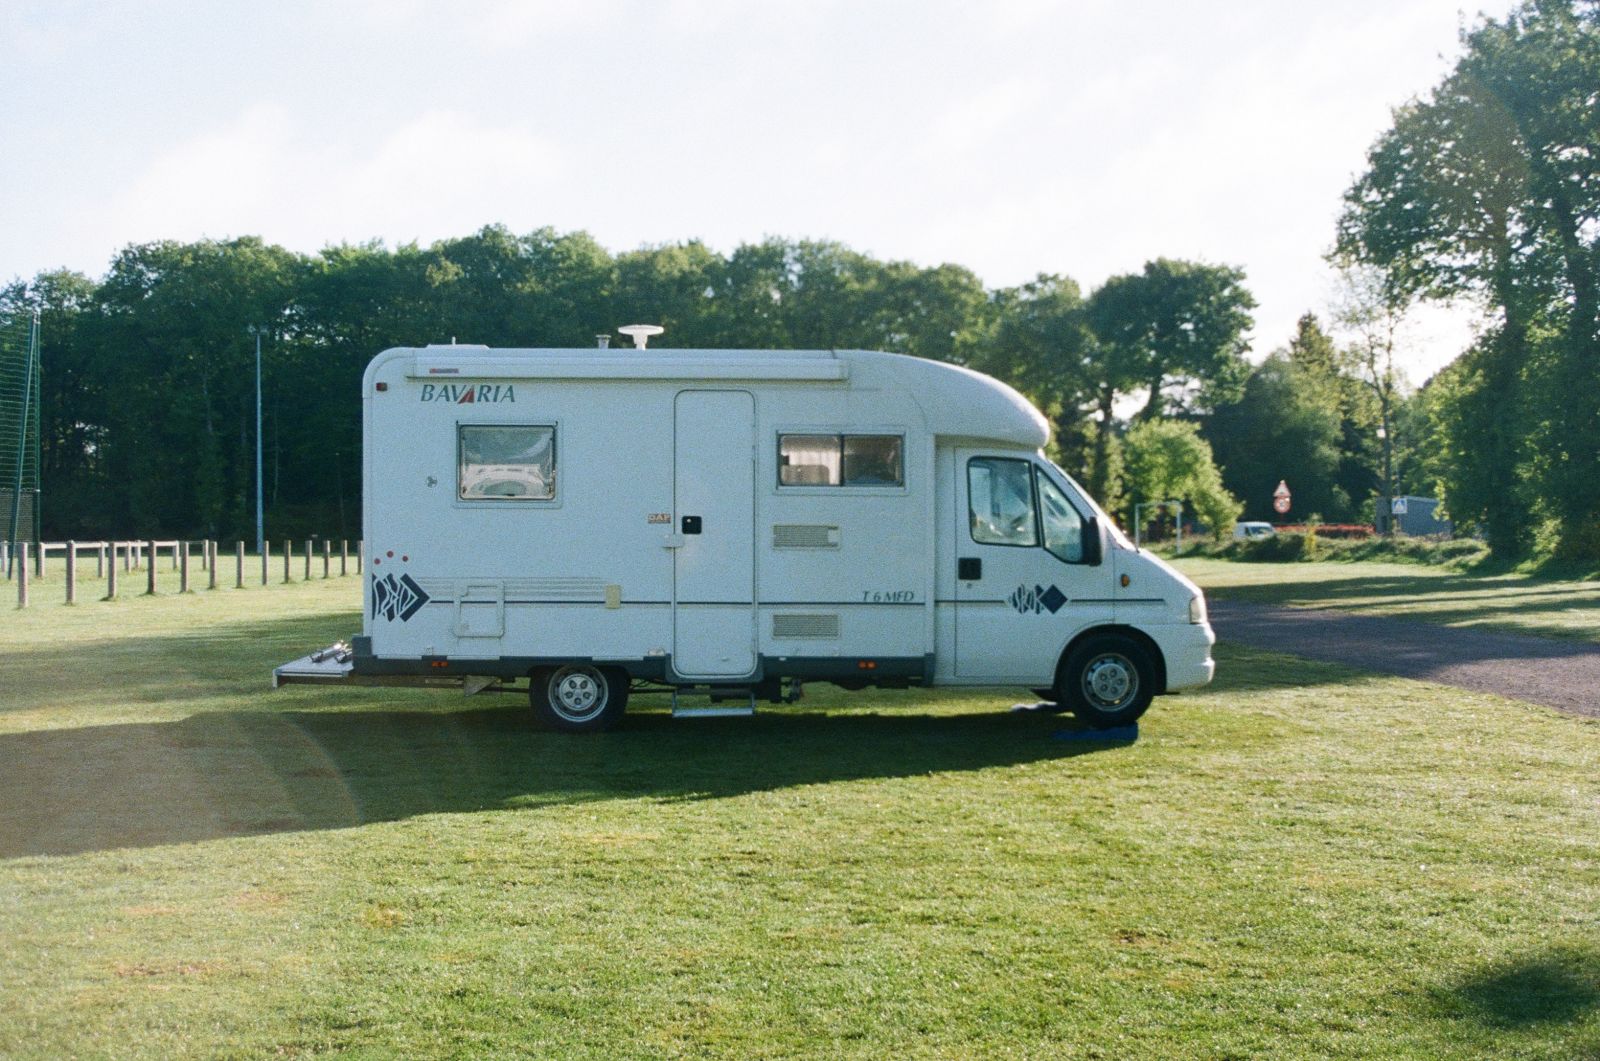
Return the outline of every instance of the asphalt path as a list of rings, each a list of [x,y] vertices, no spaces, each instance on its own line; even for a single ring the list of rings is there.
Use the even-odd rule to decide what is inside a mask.
[[[1220,641],[1276,651],[1528,701],[1575,714],[1600,718],[1600,644],[1452,627],[1398,619],[1214,599],[1207,600],[1211,621]]]

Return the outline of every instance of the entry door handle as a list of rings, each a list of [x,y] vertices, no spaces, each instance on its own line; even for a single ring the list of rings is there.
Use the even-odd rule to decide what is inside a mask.
[[[982,579],[982,560],[978,557],[960,557],[958,561],[958,580],[973,581]]]
[[[681,530],[684,535],[697,535],[702,533],[702,517],[697,515],[683,515],[681,522]]]

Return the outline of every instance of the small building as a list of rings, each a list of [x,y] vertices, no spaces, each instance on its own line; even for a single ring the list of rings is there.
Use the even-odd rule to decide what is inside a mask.
[[[1453,525],[1448,519],[1440,519],[1437,515],[1440,504],[1438,499],[1406,495],[1393,497],[1390,513],[1378,512],[1376,516],[1376,529],[1379,534],[1387,533],[1391,519],[1394,532],[1414,537],[1432,537],[1447,538],[1453,536]]]

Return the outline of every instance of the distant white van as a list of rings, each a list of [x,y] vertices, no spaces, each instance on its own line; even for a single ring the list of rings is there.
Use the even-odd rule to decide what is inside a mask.
[[[1018,685],[1034,690],[1100,728],[1138,719],[1155,695],[1209,682],[1213,639],[1201,590],[1155,556],[1136,549],[1076,482],[1044,457],[1049,423],[1021,394],[993,378],[946,363],[871,351],[500,349],[451,345],[385,350],[363,377],[365,596],[362,635],[275,670],[275,681],[454,685],[467,691],[526,689],[539,720],[569,732],[602,729],[618,720],[631,692],[696,690],[746,705],[676,713],[749,713],[758,699],[791,699],[808,679],[858,687]]]
[[[1275,536],[1276,532],[1272,524],[1258,521],[1246,521],[1236,523],[1233,532],[1233,540],[1250,540]]]

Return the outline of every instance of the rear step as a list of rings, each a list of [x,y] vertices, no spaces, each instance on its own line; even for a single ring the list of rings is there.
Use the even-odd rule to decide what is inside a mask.
[[[676,718],[701,718],[746,717],[752,716],[756,709],[756,697],[755,690],[751,688],[720,688],[707,693],[712,701],[711,707],[687,707],[680,705],[680,692],[676,687],[672,691],[672,716]],[[734,698],[736,696],[748,697],[748,703],[733,705],[718,704],[716,701]]]

